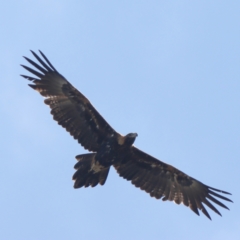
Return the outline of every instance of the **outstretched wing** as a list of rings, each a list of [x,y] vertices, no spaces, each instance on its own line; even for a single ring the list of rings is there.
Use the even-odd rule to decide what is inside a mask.
[[[35,83],[28,85],[37,91],[46,98],[44,102],[50,106],[53,117],[58,123],[60,125],[66,129],[84,148],[90,151],[97,151],[101,143],[112,135],[118,137],[119,135],[103,118],[92,105],[89,100],[69,83],[53,66],[43,53],[39,51],[43,59],[42,59],[35,53],[31,51],[34,56],[38,61],[40,65],[26,57],[24,57],[29,63],[35,67],[38,71],[26,66],[20,65],[23,67],[36,77],[21,75],[23,77]]]
[[[121,177],[131,181],[136,186],[150,194],[149,195],[158,199],[162,198],[163,201],[170,200],[178,204],[182,203],[187,206],[198,215],[199,215],[198,209],[202,211],[210,220],[211,218],[203,204],[203,203],[215,212],[220,215],[220,213],[212,204],[209,200],[222,207],[228,209],[223,203],[216,199],[216,197],[227,201],[232,202],[231,200],[215,192],[220,192],[226,194],[231,194],[226,192],[210,187],[191,177],[171,166],[158,160],[134,147],[133,146],[127,154],[124,157],[121,162],[115,165],[114,166]]]

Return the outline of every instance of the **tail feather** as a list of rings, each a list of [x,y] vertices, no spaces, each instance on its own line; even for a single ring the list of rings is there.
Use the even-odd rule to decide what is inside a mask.
[[[95,153],[90,153],[88,154],[84,154],[76,156],[76,159],[79,161],[75,164],[74,168],[77,170],[73,176],[73,180],[75,181],[74,186],[74,188],[88,187],[90,186],[94,187],[98,184],[104,185],[105,182],[107,178],[108,174],[110,168],[102,168],[101,166],[97,166],[95,160]]]

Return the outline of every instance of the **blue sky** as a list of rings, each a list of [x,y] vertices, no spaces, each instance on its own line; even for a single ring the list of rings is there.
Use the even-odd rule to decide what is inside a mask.
[[[0,10],[1,34],[0,54],[1,72],[1,127],[0,222],[2,239],[85,239],[95,240],[146,239],[237,239],[240,235],[239,173],[240,143],[239,113],[240,99],[240,1],[70,1],[62,0],[29,1],[31,0],[2,2]],[[19,66],[26,63],[22,56],[32,57],[30,50],[42,50],[60,73],[64,76],[89,99],[111,126],[121,133],[137,132],[138,136],[135,145],[153,156],[178,168],[193,177],[210,186],[231,192],[234,203],[226,203],[230,211],[218,208],[224,217],[221,217],[209,210],[213,221],[209,221],[204,215],[198,216],[184,206],[151,198],[122,178],[112,169],[105,185],[92,188],[74,190],[71,178],[74,172],[75,156],[86,152],[68,133],[54,122],[47,106],[43,104],[43,98],[27,86],[27,80],[18,76],[27,72]]]

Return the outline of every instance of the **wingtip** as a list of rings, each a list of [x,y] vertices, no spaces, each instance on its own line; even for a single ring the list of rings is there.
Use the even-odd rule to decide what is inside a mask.
[[[19,75],[22,77],[28,79],[28,76],[21,74]]]
[[[36,88],[37,86],[32,84],[28,84],[28,86],[35,90],[36,90]]]
[[[34,51],[30,49],[30,51],[34,56],[35,52]]]
[[[209,214],[205,208],[201,209],[202,212],[209,220],[213,221],[212,220]],[[218,212],[218,214],[219,214],[219,213]]]
[[[233,194],[225,191],[222,191],[222,193],[230,195],[231,195]]]
[[[208,188],[221,193],[225,194],[232,195],[232,194],[226,191],[224,191],[219,189],[213,188],[209,186],[207,186]]]

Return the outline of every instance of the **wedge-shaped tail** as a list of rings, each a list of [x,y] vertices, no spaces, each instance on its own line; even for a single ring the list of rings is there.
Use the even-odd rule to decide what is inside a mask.
[[[104,185],[108,175],[109,169],[109,167],[105,168],[96,164],[95,159],[95,153],[91,153],[89,154],[84,154],[76,156],[76,159],[79,161],[75,164],[74,168],[77,170],[73,176],[73,180],[75,181],[74,186],[74,188],[88,187],[90,186],[94,187],[98,184]]]

